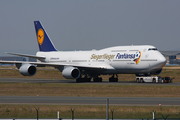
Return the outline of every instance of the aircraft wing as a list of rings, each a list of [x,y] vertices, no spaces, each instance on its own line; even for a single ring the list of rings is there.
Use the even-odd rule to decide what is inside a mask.
[[[33,58],[41,60],[47,58],[45,57],[41,57],[33,55],[22,54],[16,53],[11,53],[5,52],[8,54],[14,55],[18,56],[27,57]]]
[[[111,66],[107,64],[103,64],[103,65],[96,64],[92,65],[93,64],[89,65],[83,64],[84,65],[79,64],[75,65],[76,64],[67,64],[63,63],[63,64],[55,62],[51,63],[53,62],[37,62],[21,61],[0,61],[0,63],[11,64],[32,64],[36,65],[51,66],[55,67],[60,66],[71,66],[76,67],[82,69],[113,69],[111,70],[115,69]],[[15,53],[6,53],[8,54],[20,56],[34,58],[40,60],[45,60],[46,58],[47,57],[43,57],[32,55],[23,54]]]
[[[112,66],[104,64],[102,65],[80,65],[66,64],[55,63],[45,62],[33,62],[19,61],[0,61],[0,63],[11,64],[31,64],[38,65],[51,66],[55,67],[60,66],[71,66],[76,67],[82,69],[112,69],[113,71],[114,68]]]
[[[31,64],[38,65],[51,66],[55,67],[62,66],[71,66],[76,67],[82,69],[112,69],[113,71],[114,68],[112,66],[104,64],[102,65],[81,65],[77,64],[79,65],[69,64],[63,64],[57,63],[43,62],[33,62],[19,61],[0,61],[0,63],[11,64]]]

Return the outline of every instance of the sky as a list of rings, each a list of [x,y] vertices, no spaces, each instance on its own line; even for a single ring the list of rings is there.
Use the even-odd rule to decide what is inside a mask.
[[[101,49],[114,46],[135,45],[152,45],[156,47],[161,51],[172,50],[180,50],[180,0],[0,0],[0,56],[6,55],[5,52],[11,52],[35,55],[38,50],[39,50],[36,37],[34,25],[33,21],[40,20],[46,31],[57,49],[61,51],[78,50],[84,50]]]

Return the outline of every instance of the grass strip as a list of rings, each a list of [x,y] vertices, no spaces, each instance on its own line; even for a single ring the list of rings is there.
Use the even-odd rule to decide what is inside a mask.
[[[0,118],[36,118],[36,112],[35,108],[39,108],[39,118],[57,118],[57,112],[58,110],[60,114],[60,118],[71,118],[72,112],[71,114],[71,109],[75,109],[74,112],[74,118],[100,118],[98,119],[106,118],[106,106],[95,106],[83,105],[73,106],[57,105],[59,106],[51,105],[0,105]],[[110,106],[109,109],[109,118],[111,118],[112,116],[111,112],[112,108],[114,110],[113,115],[113,118],[118,119],[124,119],[122,118],[131,119],[143,118],[146,119],[151,118],[152,120],[152,113],[154,110],[156,111],[155,116],[157,118],[163,118],[162,115],[165,116],[169,115],[168,118],[180,118],[179,111],[180,111],[180,107],[174,107],[152,106],[154,107],[148,106]]]
[[[58,83],[31,83],[0,83],[0,96],[38,96],[36,95],[43,96],[76,96],[101,97],[180,97],[180,87],[178,86],[150,86],[130,85],[118,85],[98,84],[74,84],[62,83],[64,84]]]

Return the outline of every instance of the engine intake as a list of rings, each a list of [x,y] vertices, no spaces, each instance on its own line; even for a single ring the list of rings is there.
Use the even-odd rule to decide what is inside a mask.
[[[63,77],[65,77],[67,79],[75,79],[79,78],[80,74],[81,74],[78,68],[72,67],[66,67],[62,72]]]
[[[27,76],[31,76],[35,75],[37,70],[36,71],[36,66],[35,66],[31,64],[25,64],[21,66],[20,65],[19,71],[22,75]]]

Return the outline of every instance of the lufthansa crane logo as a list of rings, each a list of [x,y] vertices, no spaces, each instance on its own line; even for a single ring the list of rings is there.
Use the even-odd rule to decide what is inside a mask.
[[[43,29],[40,28],[38,31],[37,37],[39,45],[43,45],[42,44],[44,40],[44,33]]]

